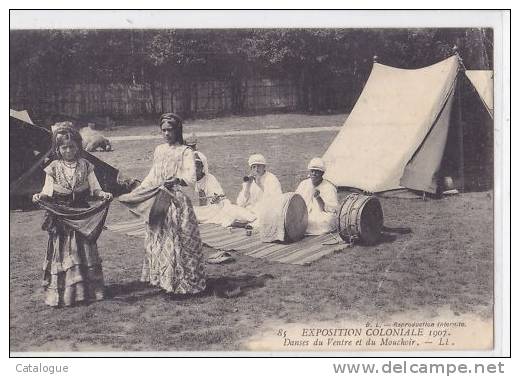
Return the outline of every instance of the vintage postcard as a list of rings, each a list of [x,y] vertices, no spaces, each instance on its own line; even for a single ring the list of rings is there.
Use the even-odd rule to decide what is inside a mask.
[[[504,78],[503,26],[492,22],[497,12],[415,13],[420,26],[379,10],[376,21],[366,21],[371,14],[331,12],[332,16],[344,15],[349,22],[318,16],[316,25],[284,24],[273,10],[274,26],[255,23],[256,12],[228,13],[229,18],[218,27],[196,21],[196,14],[179,11],[113,13],[113,27],[93,21],[110,19],[110,11],[78,11],[78,24],[60,26],[63,12],[12,11],[9,58],[10,355],[78,354],[101,353],[108,356],[150,352],[168,355],[193,351],[251,355],[302,355],[404,353],[456,354],[461,351],[485,355],[503,354],[505,296],[500,289],[510,250],[503,248],[497,217],[503,213],[503,152],[498,141],[508,131],[504,122]],[[45,26],[49,16],[57,23]],[[252,19],[249,28],[241,19]]]

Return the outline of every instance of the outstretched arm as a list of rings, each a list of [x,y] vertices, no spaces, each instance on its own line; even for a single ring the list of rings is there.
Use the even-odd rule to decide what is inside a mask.
[[[101,187],[95,175],[94,171],[91,171],[88,176],[88,179],[90,190],[92,196],[101,198],[107,200],[111,200],[112,198],[112,194],[107,192],[104,192]]]
[[[46,174],[45,182],[43,187],[40,193],[38,193],[34,194],[32,198],[33,202],[37,202],[41,199],[48,197],[52,197],[53,194],[54,180],[52,176],[48,174]]]

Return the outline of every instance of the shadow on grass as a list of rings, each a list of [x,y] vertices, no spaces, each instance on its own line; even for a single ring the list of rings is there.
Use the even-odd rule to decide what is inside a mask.
[[[379,244],[391,243],[397,240],[398,236],[396,235],[403,235],[412,233],[412,232],[411,228],[407,227],[391,227],[383,226],[381,236],[379,240],[376,245]]]
[[[362,241],[358,245],[365,246],[375,246],[388,243],[391,243],[397,240],[399,234],[400,235],[411,234],[412,232],[411,228],[407,227],[391,227],[383,226],[381,230],[382,230],[381,234],[377,242],[371,244],[367,244]]]
[[[267,280],[274,279],[273,275],[267,274],[263,274],[261,275],[245,275],[221,277],[213,278],[215,277],[208,277],[206,281],[206,288],[203,292],[193,295],[188,295],[170,294],[169,298],[173,300],[184,300],[197,297],[202,297],[215,296],[223,298],[232,298],[237,297],[251,290],[264,287]]]
[[[136,302],[140,300],[160,295],[162,291],[160,289],[153,287],[146,283],[139,281],[131,281],[131,282],[120,284],[113,284],[106,287],[106,294],[107,298],[114,300],[118,300],[130,303]]]
[[[218,297],[222,297],[229,298],[238,296],[243,293],[258,288],[263,288],[267,280],[274,279],[274,276],[268,274],[256,275],[245,275],[214,278],[207,278],[207,284],[206,293],[215,295]]]
[[[391,233],[382,232],[380,237],[378,241],[375,245],[390,243],[396,241],[397,237],[395,234],[389,234]]]
[[[407,227],[391,227],[383,226],[382,229],[383,232],[390,233],[404,234],[408,234],[412,233],[412,232],[411,228]]]
[[[206,290],[197,294],[169,294],[158,288],[152,287],[146,283],[138,281],[134,281],[122,284],[113,284],[106,287],[107,298],[131,303],[145,299],[162,295],[169,299],[178,301],[192,299],[198,297],[216,296],[226,298],[231,298],[239,296],[246,292],[256,288],[260,288],[265,286],[266,281],[275,278],[269,274],[263,274],[261,275],[244,275],[214,278],[209,276],[206,281]]]

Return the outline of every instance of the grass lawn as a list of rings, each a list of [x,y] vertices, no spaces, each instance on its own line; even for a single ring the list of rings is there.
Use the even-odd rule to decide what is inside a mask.
[[[463,193],[439,200],[381,198],[386,226],[392,228],[411,228],[411,233],[386,237],[380,244],[370,247],[356,246],[323,258],[306,267],[275,263],[236,254],[236,262],[224,265],[207,265],[208,278],[231,278],[244,275],[270,274],[274,277],[264,287],[251,289],[231,300],[210,294],[184,299],[170,299],[155,289],[139,284],[143,244],[141,239],[105,231],[98,241],[110,299],[84,306],[56,310],[44,305],[40,281],[47,236],[40,228],[43,211],[10,212],[10,351],[110,351],[247,350],[250,339],[271,330],[275,324],[316,323],[384,319],[400,313],[419,311],[433,318],[444,309],[456,316],[469,313],[484,319],[492,319],[493,303],[493,192]],[[199,139],[199,148],[208,158],[211,172],[218,178],[230,198],[236,199],[249,154],[259,152],[266,156],[270,170],[279,177],[284,191],[293,191],[300,180],[306,176],[306,164],[311,157],[322,155],[335,136],[335,131],[285,135],[231,136]],[[335,126],[343,123],[345,116],[334,115],[317,117],[293,114],[258,117],[238,117],[194,122],[212,131],[225,127],[260,128],[269,124],[274,127]],[[114,142],[114,152],[96,154],[101,158],[123,170],[128,175],[141,178],[145,176],[151,164],[153,150],[160,140]],[[130,218],[127,210],[114,200],[107,222]],[[149,127],[136,128],[112,131],[107,134],[129,135],[145,134]],[[191,132],[189,123],[184,130]]]
[[[275,129],[328,126],[342,126],[348,114],[320,115],[290,114],[268,114],[266,115],[242,116],[230,116],[212,119],[200,119],[188,120],[184,122],[184,130],[185,134],[202,132],[203,131],[237,131],[242,130]],[[114,127],[103,132],[107,137],[116,136],[141,135],[160,135],[160,130],[156,121],[155,123],[148,120],[137,120],[135,121],[127,121],[119,123]]]

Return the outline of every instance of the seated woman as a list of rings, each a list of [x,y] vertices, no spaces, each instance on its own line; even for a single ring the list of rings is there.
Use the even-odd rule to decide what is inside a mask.
[[[206,156],[200,152],[195,152],[196,181],[195,188],[196,197],[198,197],[198,205],[194,206],[196,216],[199,223],[221,223],[217,218],[223,206],[225,201],[230,202],[225,197],[224,191],[215,176],[209,173],[209,169]]]
[[[332,232],[336,230],[336,209],[338,205],[337,192],[336,187],[328,181],[323,179],[323,175],[325,171],[325,164],[321,158],[313,158],[308,165],[309,173],[309,178],[301,182],[295,192],[300,194],[306,202],[308,213],[308,224],[306,234],[311,235],[319,235]]]
[[[242,189],[237,198],[237,205],[247,210],[257,218],[262,217],[263,213],[271,209],[270,199],[281,197],[282,193],[281,185],[277,177],[266,169],[266,161],[263,155],[259,154],[254,154],[247,160],[251,171],[250,175],[244,178]]]

